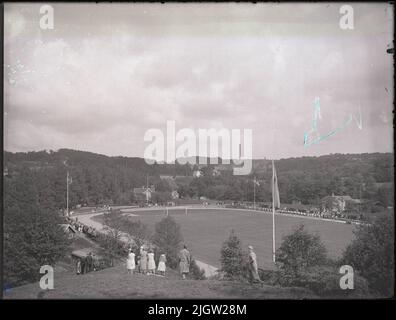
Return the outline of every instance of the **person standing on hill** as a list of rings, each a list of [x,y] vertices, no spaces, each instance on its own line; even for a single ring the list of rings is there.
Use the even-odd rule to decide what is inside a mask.
[[[146,251],[143,246],[141,249],[140,256],[140,267],[141,273],[146,274],[147,272],[147,251]]]
[[[86,267],[87,271],[85,272],[89,272],[92,271],[93,267],[93,261],[92,252],[90,252],[87,257],[86,260]]]
[[[148,254],[148,274],[155,274],[156,265],[155,263],[153,250],[150,249],[149,253]]]
[[[254,282],[261,282],[260,278],[259,277],[258,271],[257,258],[252,246],[248,246],[249,252],[249,263],[250,279]]]
[[[87,270],[86,265],[86,257],[82,257],[81,260],[81,274],[85,274],[86,272],[86,268]]]
[[[166,264],[166,256],[165,254],[161,254],[159,260],[158,268],[157,270],[160,275],[165,276]]]
[[[185,244],[184,247],[179,253],[179,263],[180,271],[182,275],[182,280],[186,279],[186,275],[189,273],[189,269],[191,261],[191,257],[190,253],[187,249],[187,247]]]
[[[127,267],[128,273],[132,274],[134,272],[135,268],[135,254],[131,251],[133,250],[129,249],[128,250]]]
[[[82,260],[78,259],[76,265],[76,271],[77,275],[80,275],[81,273],[81,261]]]

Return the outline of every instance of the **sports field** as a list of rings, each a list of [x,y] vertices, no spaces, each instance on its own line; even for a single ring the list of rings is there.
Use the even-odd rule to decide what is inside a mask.
[[[252,244],[257,255],[259,266],[269,269],[273,267],[272,260],[272,215],[264,212],[229,209],[188,209],[187,216],[184,209],[169,209],[169,214],[180,224],[183,237],[192,254],[196,259],[217,267],[220,267],[220,252],[222,244],[228,237],[231,229],[234,229],[245,247]],[[290,232],[294,226],[302,224],[311,232],[318,233],[325,245],[331,258],[340,256],[345,247],[353,238],[353,226],[348,224],[318,220],[302,217],[275,215],[276,229],[276,242],[277,248],[281,243],[282,237]],[[154,230],[154,224],[166,216],[166,209],[148,210],[134,212],[129,216],[133,221],[140,220]]]

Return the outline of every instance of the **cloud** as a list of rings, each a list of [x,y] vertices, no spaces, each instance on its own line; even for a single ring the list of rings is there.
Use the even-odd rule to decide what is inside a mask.
[[[357,30],[345,32],[338,27],[339,12],[337,6],[291,4],[281,5],[224,4],[186,5],[179,4],[165,5],[138,4],[134,5],[54,4],[55,29],[51,31],[39,30],[37,5],[24,6],[7,4],[5,12],[5,132],[5,148],[12,151],[47,149],[67,147],[113,155],[143,156],[145,145],[143,139],[145,131],[151,128],[165,128],[166,120],[175,120],[177,128],[248,128],[253,130],[253,157],[281,157],[339,152],[392,151],[392,99],[393,93],[392,58],[384,52],[393,36],[386,5],[354,5]],[[312,126],[314,97],[320,97],[322,117],[320,124],[321,132],[332,130],[361,108],[364,130],[351,127],[321,144],[308,148],[303,148],[303,135]],[[378,136],[377,131],[383,135],[380,143],[372,143]],[[374,32],[370,26],[375,22]]]

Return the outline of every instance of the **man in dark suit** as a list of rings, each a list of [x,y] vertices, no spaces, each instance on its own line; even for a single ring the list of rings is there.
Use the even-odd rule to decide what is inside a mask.
[[[90,252],[87,257],[86,260],[86,272],[88,272],[92,271],[93,267],[93,261],[92,252]]]

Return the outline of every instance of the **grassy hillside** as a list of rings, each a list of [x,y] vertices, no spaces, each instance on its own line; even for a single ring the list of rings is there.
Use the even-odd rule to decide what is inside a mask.
[[[54,290],[42,291],[37,283],[31,284],[7,290],[4,294],[4,299],[130,299],[197,299],[201,298],[216,299],[304,299],[317,297],[308,290],[299,288],[281,288],[258,284],[252,285],[227,281],[207,280],[181,280],[176,271],[168,271],[166,278],[154,276],[146,276],[138,274],[133,275],[127,274],[124,264],[115,267],[79,276],[75,275],[70,272],[55,272],[54,283]]]

